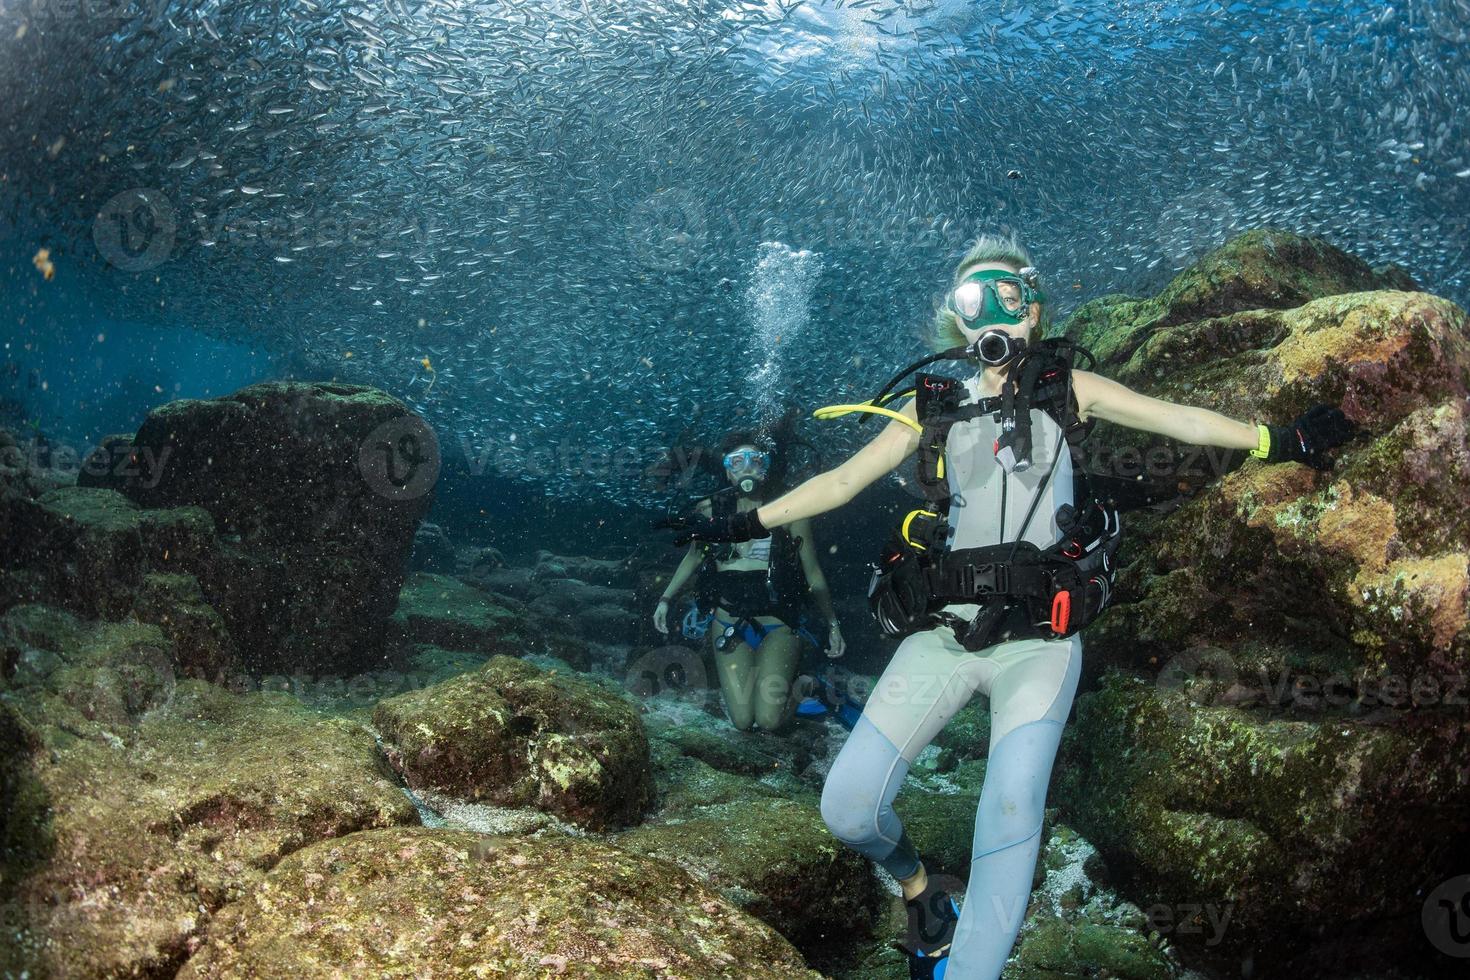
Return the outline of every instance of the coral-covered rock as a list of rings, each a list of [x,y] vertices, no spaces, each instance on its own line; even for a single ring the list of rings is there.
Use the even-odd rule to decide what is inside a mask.
[[[1169,400],[1207,406],[1231,416],[1288,420],[1315,402],[1338,404],[1367,430],[1363,441],[1346,446],[1333,473],[1319,472],[1303,465],[1246,463],[1167,516],[1133,522],[1119,604],[1086,633],[1088,647],[1108,661],[1137,663],[1202,642],[1229,644],[1250,638],[1290,645],[1331,660],[1348,656],[1370,666],[1409,673],[1424,666],[1470,670],[1470,453],[1465,444],[1465,399],[1470,387],[1470,339],[1465,312],[1436,297],[1407,293],[1361,293],[1321,299],[1295,310],[1250,314],[1271,324],[1270,341],[1230,357],[1195,324],[1157,335],[1134,359],[1173,350],[1169,379],[1148,389]]]
[[[702,807],[633,830],[617,838],[618,846],[675,862],[749,912],[770,924],[804,951],[820,949],[868,933],[884,900],[869,862],[831,836],[822,819],[815,793],[796,799],[755,798]]]
[[[81,620],[63,610],[38,604],[15,607],[0,618],[0,675],[13,707],[45,736],[48,745],[65,744],[79,737],[121,744],[130,738],[132,727],[147,711],[169,702],[178,680],[172,647],[157,626],[136,622],[106,623]]]
[[[1100,297],[1080,307],[1066,320],[1065,333],[1097,355],[1100,368],[1112,378],[1111,367],[1126,360],[1156,332],[1177,324],[1203,321],[1249,310],[1286,310],[1326,296],[1376,290],[1418,289],[1401,269],[1391,268],[1378,273],[1361,260],[1319,238],[1305,237],[1279,229],[1256,229],[1234,238],[1180,274],[1157,296],[1141,299],[1116,294]]]
[[[324,976],[453,976],[639,978],[654,976],[817,978],[793,948],[772,929],[733,906],[674,865],[585,840],[492,837],[461,830],[406,828],[362,832],[295,853],[273,869],[261,888],[227,909],[211,924],[209,939],[178,975],[182,978],[234,978]]]
[[[416,573],[406,579],[392,622],[398,636],[404,641],[492,655],[521,656],[534,653],[559,657],[575,669],[585,669],[589,659],[585,644],[525,609],[450,576]]]
[[[585,828],[599,830],[637,822],[654,797],[647,738],[636,707],[619,693],[579,676],[544,670],[515,658],[495,656],[479,670],[380,702],[372,717],[387,746],[388,757],[412,788],[425,787],[447,795],[505,806],[537,806]]]
[[[537,550],[532,575],[538,580],[574,579],[584,583],[621,589],[631,589],[634,584],[635,572],[628,561],[613,559],[601,559],[579,555],[558,555],[546,550]]]
[[[1232,707],[1191,705],[1188,694],[1109,671],[1102,690],[1079,697],[1076,725],[1064,735],[1054,798],[1078,830],[1103,851],[1138,903],[1207,903],[1234,909],[1228,941],[1242,946],[1280,944],[1282,954],[1302,948],[1302,936],[1345,937],[1366,923],[1398,918],[1406,944],[1419,923],[1420,889],[1429,873],[1460,865],[1466,854],[1459,830],[1470,774],[1460,763],[1470,748],[1470,734],[1461,723],[1438,725],[1408,716],[1398,724],[1366,725],[1344,720],[1299,721],[1272,719]]]
[[[147,508],[202,507],[214,518],[223,539],[233,545],[195,575],[253,667],[334,670],[379,664],[386,621],[393,612],[415,531],[431,501],[439,459],[432,432],[396,398],[366,386],[325,383],[259,383],[219,399],[174,401],[152,411],[132,441],[131,453],[150,462],[133,475],[94,478]]]
[[[173,975],[214,912],[251,892],[280,857],[316,841],[372,827],[417,823],[417,812],[388,775],[368,731],[340,719],[322,719],[277,692],[235,695],[201,681],[181,680],[169,703],[146,715],[124,745],[119,741],[45,738],[54,749],[33,755],[31,797],[42,794],[48,807],[45,854],[7,854],[5,879],[17,883],[0,907],[8,935],[0,947],[0,972],[10,975],[85,977]]]

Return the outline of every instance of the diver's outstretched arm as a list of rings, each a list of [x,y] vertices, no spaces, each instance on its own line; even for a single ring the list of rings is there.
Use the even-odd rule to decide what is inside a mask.
[[[850,501],[862,490],[901,464],[918,446],[919,434],[914,427],[895,420],[890,422],[874,439],[839,466],[814,476],[786,494],[758,508],[756,514],[764,528],[770,529],[832,510]],[[912,398],[899,412],[907,418],[918,421]]]
[[[1324,453],[1353,437],[1357,426],[1336,407],[1317,404],[1286,426],[1241,422],[1205,408],[1180,405],[1140,394],[1108,378],[1082,370],[1074,370],[1073,379],[1081,419],[1094,417],[1132,428],[1157,433],[1193,445],[1251,450],[1268,462],[1299,461],[1320,469],[1331,466]]]

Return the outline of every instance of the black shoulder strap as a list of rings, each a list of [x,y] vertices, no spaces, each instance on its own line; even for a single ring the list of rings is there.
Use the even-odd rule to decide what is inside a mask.
[[[915,411],[922,428],[915,454],[915,473],[916,481],[928,502],[942,513],[946,513],[950,496],[947,478],[942,473],[942,461],[949,431],[960,416],[962,402],[969,396],[960,380],[948,376],[919,373],[915,377]]]

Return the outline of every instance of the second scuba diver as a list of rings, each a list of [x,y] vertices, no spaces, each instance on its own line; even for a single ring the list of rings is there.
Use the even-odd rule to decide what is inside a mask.
[[[846,648],[831,603],[829,589],[819,564],[809,520],[798,520],[773,536],[716,546],[694,541],[665,588],[653,615],[657,631],[668,634],[670,602],[698,572],[697,601],[682,624],[686,636],[709,635],[721,690],[730,721],[738,729],[781,730],[792,716],[801,692],[794,689],[803,643],[825,646],[828,657],[840,657]],[[723,471],[731,486],[700,501],[695,509],[704,517],[718,521],[753,511],[763,501],[765,487],[780,484],[784,469],[777,448],[748,433],[731,433],[720,447]],[[806,592],[829,627],[824,637],[814,636],[802,614]]]
[[[1073,470],[1070,448],[1100,419],[1196,445],[1243,449],[1266,461],[1331,465],[1325,453],[1348,439],[1354,427],[1336,407],[1315,405],[1287,426],[1245,423],[1206,409],[1156,400],[1070,363],[1073,355],[1092,356],[1066,339],[1031,340],[1051,319],[1029,252],[1015,239],[983,235],[961,260],[935,323],[936,354],[903,371],[871,402],[820,410],[825,417],[852,411],[881,414],[893,421],[842,465],[813,477],[770,503],[721,515],[705,513],[672,523],[682,540],[744,543],[841,506],[917,451],[917,483],[928,503],[908,515],[875,564],[869,604],[884,632],[903,638],[826,778],[820,808],[830,832],[897,878],[908,905],[911,976],[967,980],[998,979],[1016,940],[1030,896],[1051,769],[1079,679],[1082,651],[1079,629],[1108,606],[1121,527],[1116,512],[1093,497],[1086,469]],[[928,875],[892,804],[913,761],[976,691],[988,695],[991,726],[986,769],[974,826],[970,872],[962,910]],[[917,367],[938,359],[970,361],[978,370],[965,381],[921,373],[901,411],[882,405],[889,390]]]

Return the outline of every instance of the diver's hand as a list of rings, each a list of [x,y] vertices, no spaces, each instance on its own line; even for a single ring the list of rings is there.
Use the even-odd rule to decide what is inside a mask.
[[[834,621],[831,627],[829,637],[829,642],[826,655],[829,659],[836,659],[842,657],[845,652],[845,641],[841,634],[840,629]]]
[[[677,532],[673,542],[675,546],[682,546],[693,540],[712,542],[739,542],[770,536],[770,531],[760,522],[756,508],[732,514],[727,518],[706,517],[698,514],[686,517],[662,519],[654,524],[654,528],[670,528]]]
[[[1268,445],[1264,459],[1269,463],[1288,461],[1301,462],[1320,470],[1330,469],[1332,462],[1326,455],[1328,451],[1342,445],[1356,434],[1358,427],[1339,408],[1319,403],[1303,413],[1288,426],[1265,425],[1268,432]]]
[[[653,615],[653,620],[654,628],[661,634],[667,635],[669,631],[667,621],[667,615],[669,607],[669,600],[666,598],[660,598]]]

